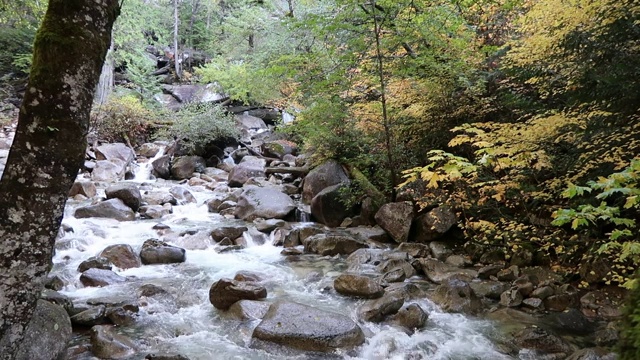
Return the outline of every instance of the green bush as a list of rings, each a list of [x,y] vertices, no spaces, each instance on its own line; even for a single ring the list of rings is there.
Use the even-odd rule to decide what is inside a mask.
[[[130,95],[126,95],[118,97],[111,97],[104,106],[93,110],[92,117],[92,129],[100,139],[112,142],[126,142],[132,145],[136,145],[146,141],[153,124],[158,120],[158,113],[144,105],[137,96]]]
[[[195,153],[211,144],[221,140],[230,139],[237,139],[240,135],[235,123],[233,115],[226,113],[220,105],[208,104],[189,104],[176,113],[176,117],[174,122],[169,131],[173,136],[183,140],[182,145],[184,149],[191,153]]]
[[[13,72],[17,72],[21,74],[27,74],[31,63],[31,57],[35,35],[35,30],[28,28],[13,28],[2,26],[0,28],[0,48],[2,48],[2,52],[0,52],[0,73],[6,74]]]

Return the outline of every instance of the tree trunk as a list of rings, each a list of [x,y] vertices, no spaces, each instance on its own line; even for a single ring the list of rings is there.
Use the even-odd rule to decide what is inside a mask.
[[[105,55],[110,45],[112,26],[120,10],[119,0],[50,0],[47,12],[35,40],[33,60],[29,82],[20,110],[17,131],[0,184],[0,360],[12,360],[21,344],[24,330],[32,315],[50,267],[54,243],[58,232],[69,190],[77,175],[85,152],[90,110]]]
[[[181,75],[180,59],[178,47],[179,29],[178,0],[174,0],[174,58],[176,77],[181,80],[182,73]]]

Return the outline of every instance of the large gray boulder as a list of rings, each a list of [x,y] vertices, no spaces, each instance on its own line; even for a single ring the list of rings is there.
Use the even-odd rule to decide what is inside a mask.
[[[80,280],[83,285],[87,287],[101,287],[110,285],[120,283],[126,282],[126,278],[123,277],[110,270],[99,269],[95,268],[91,268],[82,273],[80,277]]]
[[[451,279],[437,287],[432,296],[432,300],[437,304],[441,306],[444,311],[469,314],[476,314],[482,310],[482,302],[475,294],[469,284],[464,281],[457,279]]]
[[[242,128],[246,130],[262,130],[268,128],[266,124],[263,119],[251,115],[247,112],[245,112],[241,115],[236,115],[235,118],[237,124]]]
[[[69,192],[69,198],[79,194],[85,196],[88,198],[96,197],[97,191],[95,184],[89,181],[76,181],[71,188]]]
[[[277,218],[284,218],[296,208],[294,201],[287,195],[281,192],[276,188],[263,188],[255,186],[247,186],[238,199],[235,214],[238,218],[248,221],[252,221],[258,218],[270,219]]]
[[[192,177],[194,172],[203,173],[206,167],[206,163],[205,159],[199,156],[183,156],[174,158],[171,164],[170,172],[172,177],[179,180],[188,179]]]
[[[134,161],[135,157],[134,151],[124,143],[115,143],[111,144],[105,144],[98,146],[94,149],[95,151],[97,161],[98,160],[106,160],[110,161],[116,159],[123,161],[127,165]]]
[[[238,224],[239,225],[230,225],[217,227],[211,231],[211,237],[217,242],[219,242],[225,238],[234,239],[241,237],[245,231],[248,231],[248,228],[246,226]]]
[[[135,212],[120,199],[110,199],[97,204],[81,207],[76,209],[74,215],[77,218],[87,218],[91,217],[110,218],[122,221],[130,221],[135,220]]]
[[[291,302],[280,301],[273,304],[263,319],[253,332],[253,338],[307,351],[328,352],[343,348],[351,348],[364,343],[364,336],[359,326],[346,316],[331,312],[320,310],[309,306]]]
[[[153,173],[159,178],[165,179],[169,179],[171,176],[171,155],[163,155],[152,162]]]
[[[132,183],[119,183],[108,187],[105,192],[107,199],[111,199],[116,198],[122,200],[123,203],[128,206],[134,211],[138,210],[142,201],[142,197],[137,185]]]
[[[195,203],[198,201],[195,197],[189,190],[182,186],[174,186],[170,188],[169,192],[176,200],[179,204],[183,205],[189,203]]]
[[[117,159],[111,160],[102,160],[96,161],[95,166],[91,173],[91,179],[94,181],[98,181],[113,182],[124,179],[125,174],[127,165],[124,161]]]
[[[454,277],[459,278],[464,278],[470,280],[477,277],[477,271],[472,269],[461,269],[438,260],[430,258],[420,258],[419,262],[424,273],[429,280],[437,284],[443,283]]]
[[[238,281],[226,278],[222,278],[214,283],[211,287],[209,293],[209,299],[212,305],[218,309],[225,310],[229,309],[234,303],[240,300],[258,300],[266,298],[267,292],[265,288],[252,282],[248,282]]]
[[[345,195],[344,191],[349,187],[344,184],[338,184],[326,188],[321,191],[312,199],[310,208],[313,218],[318,222],[326,225],[330,227],[339,227],[345,218],[353,215],[353,210],[345,205],[343,199]]]
[[[186,251],[181,248],[169,245],[167,243],[153,239],[149,239],[144,242],[140,253],[140,257],[143,264],[157,264],[180,263],[185,262],[186,258]]]
[[[302,199],[305,204],[310,204],[313,198],[324,189],[331,186],[343,183],[349,183],[349,177],[341,165],[336,160],[330,160],[312,170],[311,170],[304,180],[302,196]]]
[[[427,213],[420,216],[415,219],[415,237],[414,241],[422,243],[426,243],[439,238],[449,230],[457,221],[456,215],[451,208],[445,206],[441,206],[431,210]]]
[[[411,202],[406,201],[404,202],[400,202],[384,204],[375,215],[375,219],[377,223],[381,227],[398,243],[402,243],[407,241],[409,236],[414,215],[413,206]]]
[[[34,313],[24,332],[24,339],[17,353],[16,360],[52,360],[61,358],[66,351],[67,343],[70,340],[72,332],[72,325],[66,310],[60,306],[44,300],[38,300]]]
[[[401,309],[404,303],[404,297],[399,293],[395,292],[393,293],[389,293],[379,299],[366,302],[358,311],[359,317],[363,320],[373,322],[382,322],[387,316],[395,314]]]
[[[315,253],[321,255],[348,255],[359,249],[368,247],[367,243],[361,240],[357,239],[350,235],[344,234],[317,234],[304,239],[304,251],[308,253]]]
[[[256,158],[251,156],[245,156],[241,162],[232,168],[228,175],[228,185],[232,187],[241,187],[248,181],[253,178],[258,178],[265,177],[265,168],[266,164],[265,160]]]

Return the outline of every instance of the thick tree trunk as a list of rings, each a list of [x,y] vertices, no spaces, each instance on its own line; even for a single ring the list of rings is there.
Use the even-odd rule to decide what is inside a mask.
[[[20,346],[24,330],[31,317],[50,267],[54,242],[60,225],[68,192],[75,179],[84,155],[91,106],[104,58],[111,41],[111,30],[120,8],[118,0],[50,0],[47,12],[35,40],[33,62],[29,82],[20,111],[17,131],[0,185],[0,360],[15,359],[16,349]]]

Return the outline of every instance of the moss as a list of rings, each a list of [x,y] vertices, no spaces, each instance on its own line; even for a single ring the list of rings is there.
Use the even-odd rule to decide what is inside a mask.
[[[621,334],[621,338],[618,347],[619,360],[633,360],[640,359],[640,287],[637,282],[633,289],[629,292],[627,304],[624,310],[624,319]]]

